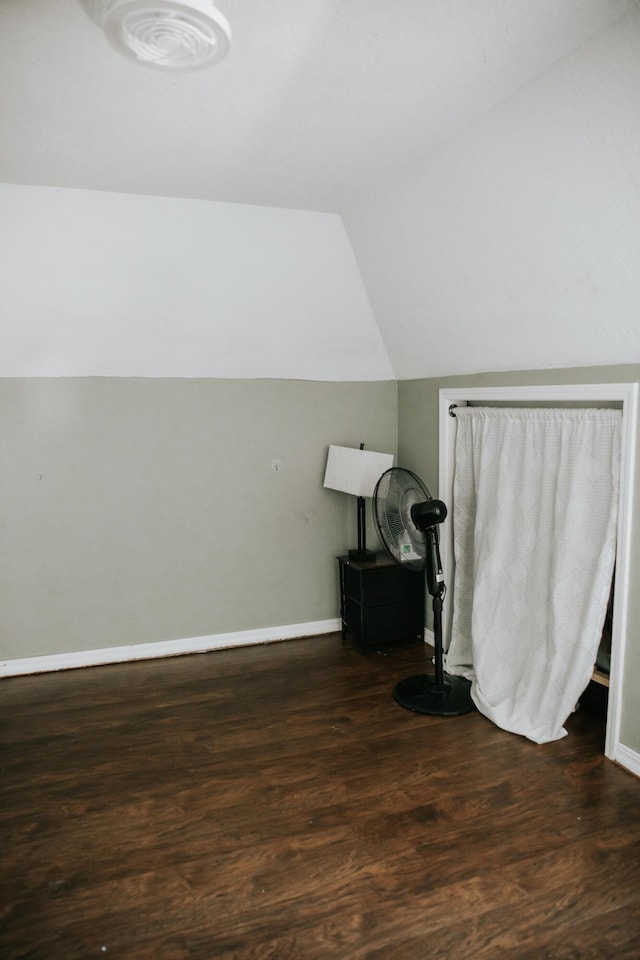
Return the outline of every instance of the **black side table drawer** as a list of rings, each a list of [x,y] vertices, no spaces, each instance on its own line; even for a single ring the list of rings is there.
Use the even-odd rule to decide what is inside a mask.
[[[363,647],[368,647],[414,639],[418,641],[421,636],[421,627],[423,619],[423,607],[420,603],[406,604],[390,604],[379,606],[364,607],[347,597],[345,601],[345,631],[350,631],[354,633]]]
[[[364,648],[404,640],[415,639],[420,640],[424,638],[425,598],[425,584],[423,575],[400,567],[382,553],[375,564],[351,560],[347,557],[339,557],[341,617],[343,638],[349,632],[355,636],[360,646]]]
[[[397,565],[389,566],[382,565],[378,566],[368,565],[366,569],[361,566],[357,567],[353,560],[344,565],[344,594],[368,606],[378,606],[391,603],[408,602],[415,600],[417,592],[416,587],[421,591],[425,585],[421,573],[416,573],[412,570],[404,570]]]

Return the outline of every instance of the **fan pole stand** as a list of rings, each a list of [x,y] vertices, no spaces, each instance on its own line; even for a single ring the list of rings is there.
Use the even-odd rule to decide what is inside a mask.
[[[445,673],[443,667],[442,622],[442,613],[444,584],[436,586],[430,582],[429,587],[435,589],[436,593],[433,597],[435,655],[435,675],[422,674],[409,677],[399,682],[394,689],[394,700],[404,708],[420,714],[445,717],[462,715],[475,711],[476,707],[471,698],[469,681],[464,678]]]
[[[435,675],[422,674],[400,681],[394,689],[394,699],[403,708],[422,714],[447,717],[465,714],[477,710],[471,696],[471,684],[464,678],[446,674],[443,669],[442,610],[446,591],[440,555],[438,526],[447,518],[447,507],[442,501],[433,499],[420,479],[410,471],[399,468],[389,468],[377,481],[373,499],[373,512],[379,536],[387,551],[395,562],[415,570],[423,570],[425,575],[425,598],[427,593],[433,598],[433,609],[435,656]]]

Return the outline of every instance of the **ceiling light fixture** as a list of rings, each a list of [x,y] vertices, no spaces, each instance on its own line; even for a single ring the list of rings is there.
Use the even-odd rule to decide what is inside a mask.
[[[174,72],[192,71],[210,66],[222,60],[229,50],[231,37],[230,24],[210,0],[81,0],[91,17],[103,30],[109,42],[118,52],[140,64]]]

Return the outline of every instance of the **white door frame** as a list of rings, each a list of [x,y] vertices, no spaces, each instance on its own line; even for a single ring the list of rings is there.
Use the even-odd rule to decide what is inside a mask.
[[[597,404],[615,401],[622,403],[622,452],[617,536],[616,577],[613,610],[611,666],[610,671],[605,753],[608,758],[626,764],[620,756],[621,745],[619,739],[622,702],[622,686],[628,615],[629,580],[632,509],[638,405],[638,383],[633,383],[594,384],[511,387],[462,387],[440,389],[439,430],[439,496],[449,505],[453,505],[453,477],[454,473],[456,422],[450,411],[451,405],[464,406],[468,402],[516,402],[587,402]],[[443,525],[441,540],[441,554],[447,583],[453,585],[454,564],[452,523],[449,518]],[[443,612],[443,628],[446,647],[450,637],[450,619],[446,608]]]

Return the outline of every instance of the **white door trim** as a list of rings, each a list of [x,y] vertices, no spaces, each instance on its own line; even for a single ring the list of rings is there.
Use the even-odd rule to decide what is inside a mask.
[[[624,658],[628,623],[628,609],[632,511],[638,407],[638,383],[609,383],[596,384],[507,387],[461,387],[441,389],[439,405],[439,495],[448,505],[453,505],[453,475],[454,471],[456,422],[449,412],[451,405],[464,406],[468,401],[531,402],[591,402],[595,404],[613,401],[622,403],[622,450],[615,593],[613,606],[612,645],[605,751],[607,758],[620,762],[624,750],[619,742]],[[443,526],[441,541],[443,567],[448,584],[453,584],[453,550],[452,523],[448,519]],[[443,627],[446,646],[450,635],[450,620],[446,609],[443,613]]]

